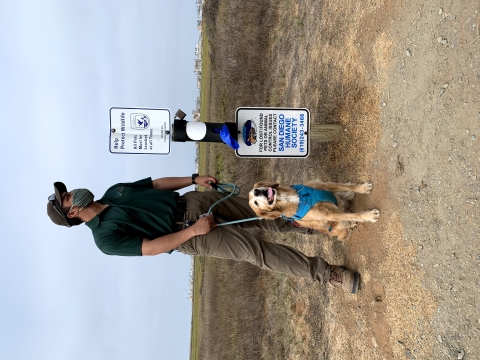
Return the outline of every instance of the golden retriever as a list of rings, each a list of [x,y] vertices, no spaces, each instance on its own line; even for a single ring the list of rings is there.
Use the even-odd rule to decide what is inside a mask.
[[[376,209],[369,211],[354,213],[347,212],[350,207],[349,201],[353,199],[354,193],[369,194],[372,189],[372,184],[367,182],[362,184],[350,184],[328,183],[317,180],[305,182],[306,189],[311,188],[330,192],[330,197],[334,196],[337,204],[329,201],[320,201],[307,207],[308,212],[300,219],[294,221],[300,226],[314,229],[331,236],[336,236],[340,240],[348,239],[357,222],[370,222],[374,223],[379,219],[380,211]],[[260,182],[255,184],[253,189],[249,193],[249,204],[259,218],[272,219],[282,217],[292,219],[297,212],[300,203],[305,202],[300,200],[299,193],[291,187],[281,186],[277,183]]]

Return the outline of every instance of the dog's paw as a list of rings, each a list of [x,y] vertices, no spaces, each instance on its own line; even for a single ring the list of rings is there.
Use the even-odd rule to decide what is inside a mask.
[[[357,222],[349,222],[348,228],[353,230],[354,229],[358,228],[357,227]]]
[[[350,201],[354,199],[354,192],[350,191],[346,191],[343,196],[343,200]]]
[[[361,187],[361,191],[358,192],[365,194],[370,194],[372,190],[373,186],[373,184],[369,182],[365,182],[365,183],[360,185]]]
[[[376,209],[374,209],[370,211],[365,213],[365,220],[366,222],[370,222],[374,223],[378,221],[380,215],[380,211]]]

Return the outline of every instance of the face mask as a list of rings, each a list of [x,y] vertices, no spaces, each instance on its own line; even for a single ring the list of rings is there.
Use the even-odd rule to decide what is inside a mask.
[[[81,211],[84,207],[88,205],[93,201],[94,197],[93,193],[92,193],[87,189],[76,189],[72,190],[73,194],[72,199],[72,206],[69,211],[75,206],[77,206],[81,208],[77,211]]]

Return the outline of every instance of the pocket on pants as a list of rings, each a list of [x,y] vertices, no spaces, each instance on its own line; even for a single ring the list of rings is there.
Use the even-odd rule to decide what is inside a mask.
[[[184,254],[191,255],[196,255],[196,251],[194,249],[191,245],[189,240],[177,247],[176,250]]]

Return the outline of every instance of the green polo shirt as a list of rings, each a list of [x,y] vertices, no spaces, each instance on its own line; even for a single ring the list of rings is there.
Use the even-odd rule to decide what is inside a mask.
[[[98,202],[110,205],[86,224],[91,229],[97,247],[106,254],[110,255],[133,256],[141,256],[143,238],[152,239],[172,233],[174,229],[175,216],[178,193],[172,191],[154,190],[151,177],[131,183],[120,183],[110,187]]]

